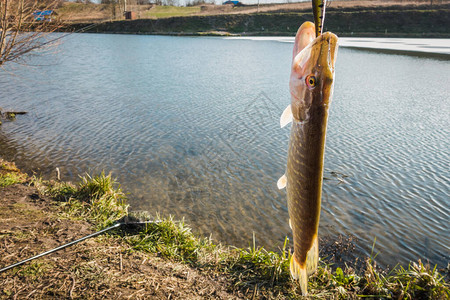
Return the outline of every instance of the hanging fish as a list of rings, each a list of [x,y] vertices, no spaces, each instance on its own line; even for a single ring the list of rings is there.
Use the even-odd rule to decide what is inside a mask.
[[[294,47],[290,83],[291,103],[284,111],[280,120],[281,128],[292,122],[289,144],[286,174],[279,179],[277,184],[280,189],[286,187],[290,220],[289,221],[293,233],[294,243],[294,253],[291,258],[290,269],[292,277],[299,280],[303,295],[307,295],[307,276],[316,270],[318,262],[318,231],[321,203],[325,143],[328,115],[328,111],[333,93],[334,69],[338,46],[338,39],[335,34],[327,32],[315,38],[315,25],[310,22],[305,22],[299,29],[296,35]]]

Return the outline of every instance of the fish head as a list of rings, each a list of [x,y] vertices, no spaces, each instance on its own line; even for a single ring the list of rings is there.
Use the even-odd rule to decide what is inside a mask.
[[[326,32],[315,38],[315,32],[314,25],[310,22],[305,22],[298,30],[295,41],[290,81],[291,107],[294,119],[301,122],[307,121],[310,116],[310,110],[315,109],[326,110],[330,106],[333,91],[334,75],[334,69],[338,46],[338,39],[336,35],[330,32]]]

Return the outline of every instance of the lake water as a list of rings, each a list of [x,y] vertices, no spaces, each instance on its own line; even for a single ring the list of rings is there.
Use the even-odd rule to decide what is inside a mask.
[[[0,74],[0,105],[5,109],[30,111],[13,122],[4,122],[0,129],[0,156],[12,160],[26,170],[54,178],[55,166],[61,169],[63,179],[77,180],[78,174],[111,171],[128,194],[132,210],[146,210],[185,219],[195,230],[222,242],[239,246],[249,246],[254,231],[257,244],[270,249],[281,247],[285,237],[290,235],[285,191],[277,190],[276,181],[285,171],[289,129],[279,129],[279,116],[290,101],[288,89],[292,44],[273,40],[250,40],[215,38],[88,34],[74,34],[65,40],[52,55],[33,57],[28,66],[11,65]],[[369,52],[342,47],[338,52],[334,98],[330,112],[325,163],[325,178],[319,235],[336,240],[340,234],[356,237],[356,254],[370,255],[374,239],[379,265],[392,265],[419,259],[444,266],[450,261],[449,193],[450,189],[450,104],[450,63],[448,59]]]

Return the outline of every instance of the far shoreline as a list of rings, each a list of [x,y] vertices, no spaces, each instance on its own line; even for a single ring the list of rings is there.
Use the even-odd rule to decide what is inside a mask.
[[[155,32],[133,31],[115,31],[103,30],[105,31],[97,30],[83,30],[84,27],[89,27],[94,25],[99,26],[105,23],[74,23],[72,24],[66,24],[66,27],[58,31],[62,33],[66,32],[81,33],[104,34],[111,34],[144,35],[167,36],[188,36],[201,37],[205,36],[214,37],[294,37],[296,33],[276,32],[240,32],[236,33],[225,31],[219,31],[215,30],[207,31],[181,31]],[[450,33],[402,33],[396,32],[384,33],[362,32],[358,33],[348,32],[337,32],[339,31],[328,30],[343,38],[408,38],[415,39],[413,38],[428,39],[450,39]],[[113,21],[112,23],[121,21]]]
[[[67,22],[60,27],[58,31],[71,32],[158,35],[183,36],[295,36],[296,31],[303,22],[314,20],[310,8],[281,8],[277,10],[263,12],[237,11],[228,13],[202,14],[152,18],[142,18],[130,20],[86,19],[82,20],[68,19],[61,18],[61,22]],[[363,6],[331,7],[327,9],[324,31],[330,31],[341,37],[409,38],[450,38],[450,3],[441,3],[432,5],[422,4],[418,5],[410,4],[383,6]]]

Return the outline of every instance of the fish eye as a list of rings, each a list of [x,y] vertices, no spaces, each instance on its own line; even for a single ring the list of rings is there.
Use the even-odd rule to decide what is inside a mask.
[[[316,80],[315,76],[311,75],[308,75],[305,80],[308,87],[315,87],[316,85]]]

